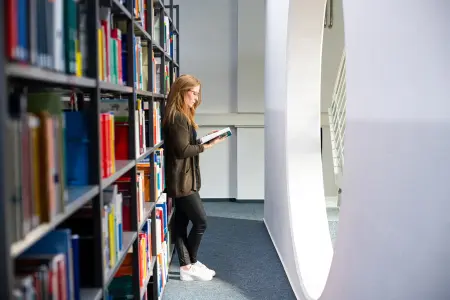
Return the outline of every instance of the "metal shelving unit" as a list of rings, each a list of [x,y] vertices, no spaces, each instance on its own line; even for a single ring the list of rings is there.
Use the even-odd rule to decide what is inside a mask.
[[[142,299],[145,289],[139,286],[138,234],[145,223],[138,224],[136,189],[131,189],[131,230],[123,234],[123,249],[117,259],[117,266],[105,273],[103,254],[102,221],[103,200],[102,191],[124,174],[130,174],[131,186],[136,186],[137,163],[150,155],[150,170],[153,170],[155,161],[152,153],[158,148],[163,146],[163,142],[148,147],[146,152],[136,157],[134,114],[138,97],[147,102],[150,111],[147,115],[148,123],[153,125],[153,102],[161,102],[161,114],[163,114],[167,95],[163,70],[160,75],[161,93],[155,93],[136,89],[134,83],[130,79],[127,85],[120,85],[101,81],[99,77],[98,60],[98,36],[97,32],[100,6],[112,8],[115,17],[127,20],[128,74],[134,74],[133,65],[134,58],[133,39],[135,33],[147,40],[148,56],[152,49],[156,57],[161,57],[162,67],[169,61],[170,82],[173,82],[173,69],[179,77],[179,61],[175,61],[164,50],[164,16],[168,16],[170,21],[170,29],[176,41],[176,58],[179,59],[179,26],[178,5],[173,5],[173,0],[145,0],[147,8],[154,7],[155,15],[149,8],[146,12],[147,28],[153,28],[154,16],[160,18],[160,41],[153,40],[150,32],[146,31],[134,18],[132,13],[134,1],[128,0],[123,4],[118,0],[84,0],[87,5],[86,33],[89,62],[85,77],[80,77],[38,67],[22,62],[11,61],[7,58],[4,46],[0,48],[0,279],[0,299],[5,300],[17,299],[12,296],[14,281],[14,260],[48,233],[65,221],[86,204],[92,204],[94,214],[92,233],[94,237],[94,245],[92,251],[95,263],[92,267],[94,278],[93,286],[81,289],[80,299],[85,300],[104,299],[107,288],[128,251],[133,249],[133,289],[134,299]],[[23,239],[14,242],[9,230],[13,226],[10,214],[13,196],[9,171],[14,165],[7,150],[9,146],[8,135],[8,123],[11,117],[8,91],[11,86],[28,89],[51,88],[59,88],[63,90],[76,90],[78,107],[88,114],[89,130],[89,146],[89,185],[85,186],[68,187],[70,203],[51,222],[41,224],[26,235]],[[128,99],[129,123],[134,125],[129,126],[129,159],[116,161],[116,172],[107,178],[102,178],[101,166],[100,119],[100,99],[103,92]],[[155,209],[157,201],[155,194],[150,192],[151,201],[144,204],[145,218],[152,218],[152,259],[153,272],[145,279],[148,287],[152,285],[153,294],[148,293],[148,299],[158,299],[158,279],[152,275],[157,274],[156,243],[156,218]],[[0,0],[0,45],[6,45],[6,1]],[[151,90],[153,83],[153,67],[151,58],[148,58],[148,86]],[[29,18],[36,18],[36,6],[30,5],[28,13]],[[153,130],[148,130],[147,141],[153,141]],[[151,191],[155,190],[155,181],[150,179]],[[173,254],[173,245],[170,245],[170,254]],[[83,264],[83,257],[80,257],[80,264]],[[176,19],[174,23],[174,11],[176,11]],[[29,0],[32,4],[36,0]]]

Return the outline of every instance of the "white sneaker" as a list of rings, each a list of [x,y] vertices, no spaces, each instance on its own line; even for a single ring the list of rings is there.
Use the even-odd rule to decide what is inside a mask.
[[[216,274],[216,272],[214,270],[210,269],[205,265],[199,261],[197,261],[194,265],[200,266],[199,267],[204,269],[211,273],[212,276],[215,276]]]
[[[180,268],[180,280],[183,281],[208,281],[212,280],[212,274],[208,271],[206,269],[202,268],[195,264],[191,264],[191,268],[187,269]]]

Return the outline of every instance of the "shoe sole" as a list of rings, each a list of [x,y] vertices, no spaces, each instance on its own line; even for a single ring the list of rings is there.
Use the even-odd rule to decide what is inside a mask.
[[[209,281],[213,279],[212,276],[210,278],[206,278],[196,277],[195,278],[192,276],[187,276],[183,277],[180,277],[180,280],[183,281]]]

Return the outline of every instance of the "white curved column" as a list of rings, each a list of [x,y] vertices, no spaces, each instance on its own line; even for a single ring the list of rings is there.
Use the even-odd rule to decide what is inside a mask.
[[[321,111],[321,67],[323,24],[326,1],[297,0],[290,1],[289,12],[287,52],[287,109],[286,138],[288,199],[291,215],[291,223],[292,239],[297,265],[297,272],[302,283],[304,299],[318,299],[323,291],[328,275],[331,263],[333,252],[329,231],[324,193],[320,137]]]
[[[321,60],[322,36],[325,0],[315,1],[307,0],[293,1],[267,0],[266,5],[266,108],[265,112],[266,144],[266,166],[265,221],[284,266],[292,286],[299,299],[318,299],[323,291],[329,271],[332,257],[332,246],[328,228],[324,196],[320,141],[320,122]]]

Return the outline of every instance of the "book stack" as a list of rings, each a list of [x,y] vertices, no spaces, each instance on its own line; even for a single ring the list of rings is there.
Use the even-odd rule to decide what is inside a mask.
[[[88,63],[86,21],[86,3],[74,0],[56,1],[33,1],[9,0],[5,2],[6,30],[6,54],[9,59],[28,63],[38,67],[79,76],[85,76]]]

